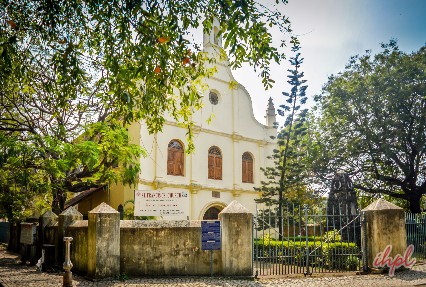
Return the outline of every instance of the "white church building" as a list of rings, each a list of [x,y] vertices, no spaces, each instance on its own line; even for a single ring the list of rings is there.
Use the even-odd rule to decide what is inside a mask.
[[[254,117],[251,98],[246,89],[235,81],[228,62],[216,63],[217,73],[206,81],[210,89],[204,93],[202,108],[193,114],[195,151],[189,154],[185,153],[186,143],[186,129],[180,126],[171,118],[166,121],[161,133],[149,134],[143,123],[136,123],[130,126],[129,133],[132,142],[138,143],[146,150],[147,156],[140,159],[141,171],[138,187],[116,186],[107,191],[100,191],[81,197],[77,207],[83,214],[103,201],[120,211],[127,207],[124,203],[134,200],[135,215],[146,216],[154,216],[165,219],[190,219],[195,220],[216,219],[219,212],[233,200],[237,200],[252,212],[256,213],[256,204],[254,200],[261,195],[253,189],[265,178],[260,168],[273,164],[267,157],[272,154],[277,142],[270,136],[276,136],[277,131],[273,124],[276,120],[274,106],[271,99],[265,104],[266,109],[265,124],[259,123]],[[204,35],[204,50],[213,55],[222,49],[221,39],[213,32],[219,29],[214,25],[212,33]],[[206,121],[213,115],[211,122]]]

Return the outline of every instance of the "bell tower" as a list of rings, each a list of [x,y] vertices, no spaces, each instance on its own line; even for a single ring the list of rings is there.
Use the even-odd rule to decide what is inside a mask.
[[[219,33],[220,28],[220,24],[216,17],[215,19],[214,17],[210,31],[206,32],[204,32],[203,39],[203,44],[205,48],[210,45],[215,47],[218,48],[223,48],[222,45],[222,37]]]

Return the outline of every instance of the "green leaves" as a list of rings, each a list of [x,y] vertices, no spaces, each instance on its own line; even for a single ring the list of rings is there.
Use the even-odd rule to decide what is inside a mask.
[[[32,196],[36,197],[40,194],[53,193],[54,197],[62,194],[66,191],[79,192],[89,188],[113,183],[136,184],[140,170],[139,158],[144,155],[140,147],[129,143],[127,130],[118,123],[99,123],[88,126],[80,137],[71,143],[63,142],[54,137],[33,138],[40,146],[35,145],[30,142],[11,141],[4,133],[0,133],[0,147],[2,151],[0,158],[0,187],[10,192],[28,197]]]
[[[289,21],[281,12],[280,6],[274,9],[256,1],[238,1],[234,2],[212,1],[160,1],[123,3],[119,2],[98,3],[94,1],[64,1],[31,3],[27,0],[7,1],[0,11],[8,20],[9,25],[1,28],[0,39],[2,69],[0,80],[6,94],[20,90],[20,83],[30,83],[32,90],[25,89],[27,98],[40,97],[40,101],[54,103],[64,110],[72,109],[76,102],[89,101],[93,107],[98,107],[97,113],[103,118],[108,114],[127,123],[144,118],[151,132],[159,132],[164,121],[164,112],[168,112],[179,121],[187,124],[193,110],[201,107],[201,99],[197,90],[202,86],[201,79],[212,74],[203,64],[214,60],[206,58],[198,45],[191,43],[191,29],[196,28],[201,24],[200,14],[205,16],[205,31],[211,32],[213,18],[220,21],[219,33],[232,54],[230,61],[232,67],[239,67],[244,61],[259,69],[265,88],[271,87],[274,82],[270,77],[269,66],[272,61],[279,62],[284,56],[272,43],[272,37],[266,26],[277,27],[285,34],[289,31]],[[144,91],[135,88],[135,82],[144,82]],[[177,92],[181,97],[171,98],[166,96]],[[187,83],[191,83],[191,89],[187,89]]]

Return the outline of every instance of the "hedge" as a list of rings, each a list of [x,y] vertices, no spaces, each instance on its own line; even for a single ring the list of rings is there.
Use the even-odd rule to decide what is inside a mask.
[[[360,251],[358,246],[352,242],[335,242],[313,241],[308,241],[309,257],[309,262],[311,267],[315,267],[324,268],[332,270],[357,270],[360,265],[360,261],[358,255]],[[270,239],[266,240],[262,239],[256,239],[254,242],[254,249],[256,260],[278,263],[304,266],[306,263],[306,241],[293,240],[287,241],[288,240],[281,241]]]

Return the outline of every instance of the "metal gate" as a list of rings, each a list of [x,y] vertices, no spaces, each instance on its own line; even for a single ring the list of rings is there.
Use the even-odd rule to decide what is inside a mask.
[[[426,214],[421,214],[407,213],[405,214],[406,224],[406,228],[407,246],[411,244],[414,246],[414,252],[412,256],[414,258],[416,258],[417,262],[426,261]]]
[[[325,207],[310,207],[291,204],[284,206],[282,214],[278,214],[276,210],[269,208],[257,210],[253,224],[253,271],[256,276],[291,274],[302,273],[306,275],[319,272],[339,272],[359,270],[362,266],[361,237],[361,219],[359,211],[354,214],[350,214],[347,209],[334,210],[328,215]]]

